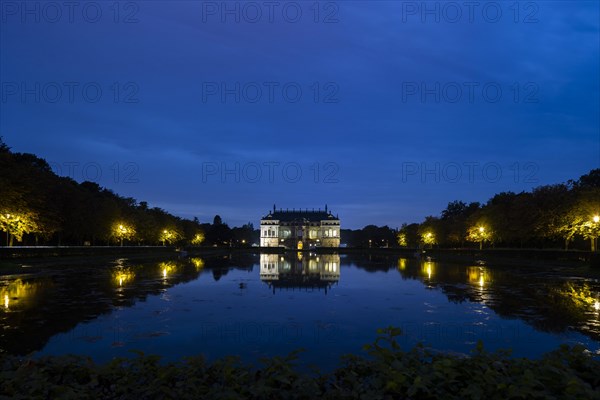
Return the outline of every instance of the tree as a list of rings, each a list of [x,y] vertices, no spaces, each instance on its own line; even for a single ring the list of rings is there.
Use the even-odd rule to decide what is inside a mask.
[[[174,226],[164,229],[161,231],[159,240],[162,241],[164,247],[165,243],[171,244],[181,239],[182,238],[182,234],[178,229],[177,227]]]
[[[253,223],[249,222],[241,227],[232,228],[231,232],[233,237],[235,241],[238,246],[249,246],[252,242],[254,238],[254,232]]]
[[[593,252],[597,250],[596,241],[600,234],[600,216],[596,215],[585,221],[578,226],[578,231],[585,239],[589,239],[591,244],[591,251]]]
[[[6,153],[10,152],[10,147],[3,141],[3,137],[1,135],[0,138],[0,152],[4,152]]]
[[[419,231],[420,240],[423,244],[428,245],[432,248],[434,244],[439,243],[440,221],[438,218],[431,216],[427,216],[425,220],[419,227]]]
[[[426,231],[422,233],[421,234],[421,238],[422,242],[426,245],[430,245],[430,248],[432,248],[434,244],[438,243],[437,242],[437,238],[434,232],[430,231]]]
[[[210,243],[217,246],[226,244],[227,245],[231,245],[232,236],[231,228],[226,224],[222,223],[220,216],[215,216],[213,225],[211,225],[206,233],[206,240]]]
[[[31,212],[19,212],[9,211],[5,209],[0,210],[0,229],[7,233],[7,246],[13,246],[13,239],[17,239],[18,242],[22,241],[24,234],[37,232],[39,229],[37,222],[37,216]]]
[[[442,220],[448,220],[454,218],[460,217],[464,215],[468,208],[467,204],[465,202],[456,200],[457,201],[449,202],[446,209],[442,211],[441,216]]]
[[[471,226],[468,230],[466,240],[473,242],[479,242],[480,246],[480,250],[482,250],[484,242],[492,242],[493,233],[490,229],[482,224],[476,224],[478,225]]]
[[[135,236],[136,232],[133,226],[124,222],[114,222],[112,229],[112,236],[120,240],[120,245],[123,246],[123,240],[132,240]]]
[[[407,247],[408,245],[408,241],[407,234],[404,232],[399,232],[397,235],[397,242],[399,246],[403,247]]]
[[[465,238],[467,234],[467,221],[471,215],[479,211],[481,205],[477,202],[473,202],[467,205],[467,204],[461,201],[454,201],[449,203],[446,209],[442,211],[440,224],[442,228],[441,231],[444,232],[443,242],[453,245],[458,245],[463,246]]]
[[[205,236],[204,232],[200,231],[198,231],[191,241],[192,245],[199,246],[205,240]]]
[[[590,245],[591,251],[596,251],[596,239],[600,234],[600,187],[588,187],[577,192],[577,199],[575,207],[572,212],[577,222],[577,233],[583,236],[583,238],[590,241]]]
[[[577,181],[573,182],[574,187],[578,189],[583,189],[600,188],[600,169],[594,169],[587,174],[580,177]]]
[[[483,221],[472,221],[468,226],[481,225],[494,226],[494,238],[496,242],[501,242],[506,246],[523,246],[524,243],[535,236],[535,218],[536,212],[531,194],[523,192],[518,194],[511,192],[504,192],[494,195],[482,210],[478,217],[483,216]]]

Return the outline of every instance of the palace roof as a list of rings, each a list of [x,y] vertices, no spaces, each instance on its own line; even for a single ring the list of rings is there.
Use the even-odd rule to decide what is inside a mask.
[[[287,209],[285,210],[281,209],[277,210],[273,209],[266,216],[261,219],[266,220],[278,220],[283,222],[304,221],[314,222],[326,220],[338,220],[339,218],[326,209],[324,211],[320,209],[317,210],[313,209],[297,210],[293,209],[291,210]]]

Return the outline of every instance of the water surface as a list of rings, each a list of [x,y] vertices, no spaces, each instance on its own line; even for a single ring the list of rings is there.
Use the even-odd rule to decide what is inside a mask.
[[[480,339],[488,349],[510,348],[515,356],[537,357],[563,344],[581,343],[597,355],[600,350],[599,283],[596,279],[571,277],[568,272],[535,268],[504,268],[482,265],[462,265],[389,256],[358,256],[326,254],[291,253],[180,259],[139,263],[125,259],[117,259],[107,264],[46,267],[42,274],[3,277],[0,283],[1,350],[9,353],[42,355],[72,353],[88,355],[98,361],[106,361],[116,356],[131,356],[131,349],[159,355],[170,361],[200,352],[210,359],[228,355],[237,355],[252,363],[264,356],[283,355],[299,347],[306,350],[301,360],[328,368],[335,366],[341,354],[360,352],[362,345],[373,341],[377,328],[393,325],[402,328],[404,335],[398,340],[406,349],[419,342],[441,351],[469,353]]]

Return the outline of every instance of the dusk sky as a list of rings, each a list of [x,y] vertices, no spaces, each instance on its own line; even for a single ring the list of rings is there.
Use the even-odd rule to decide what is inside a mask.
[[[56,173],[82,181],[87,180],[179,215],[211,222],[216,213],[232,226],[258,221],[271,208],[315,208],[329,206],[347,229],[369,224],[399,226],[404,222],[421,222],[426,215],[437,215],[453,200],[484,202],[496,192],[529,190],[540,185],[565,182],[600,167],[600,1],[479,2],[468,7],[467,2],[376,1],[298,2],[107,1],[66,3],[1,1],[0,6],[0,135],[14,151],[33,153],[49,161]]]

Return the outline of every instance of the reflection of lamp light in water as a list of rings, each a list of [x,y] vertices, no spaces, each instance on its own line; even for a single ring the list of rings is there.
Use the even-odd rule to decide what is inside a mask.
[[[167,270],[166,266],[163,270],[163,277],[166,278],[167,276]]]
[[[5,294],[4,299],[4,306],[7,310],[9,307],[9,299],[8,294]]]
[[[597,311],[600,311],[600,301],[595,301],[594,305],[594,309]]]
[[[426,271],[428,275],[428,279],[432,278],[431,277],[432,271],[431,264],[432,263],[428,262],[427,263]]]
[[[401,257],[398,261],[398,269],[401,270],[405,270],[406,268],[406,259],[402,258]]]
[[[483,287],[485,282],[483,274],[480,276],[479,283],[480,287]]]

